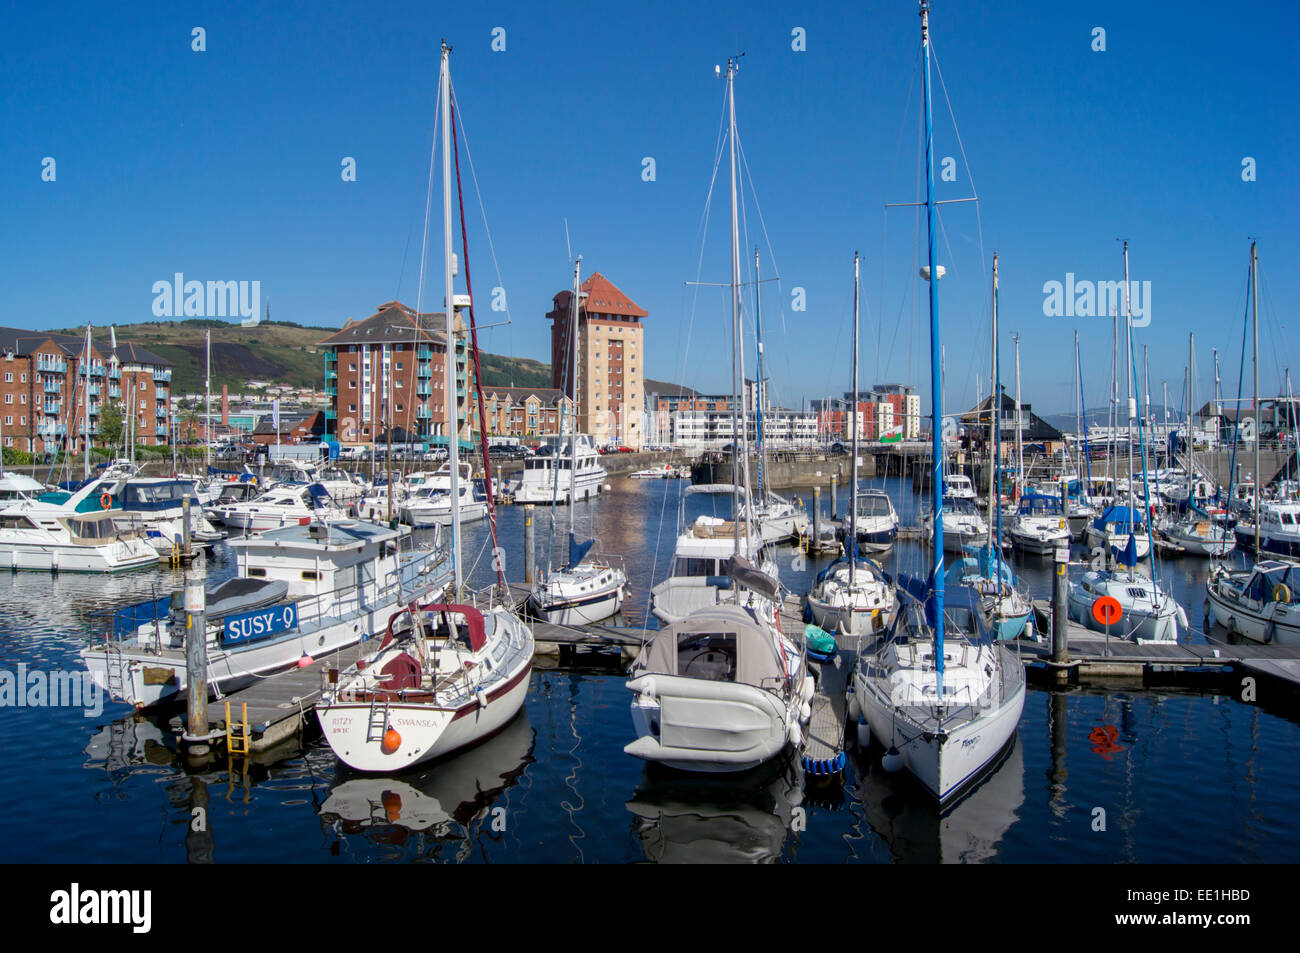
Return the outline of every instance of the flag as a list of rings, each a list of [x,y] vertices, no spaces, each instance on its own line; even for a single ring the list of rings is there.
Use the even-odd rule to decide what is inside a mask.
[[[902,438],[902,425],[897,425],[882,432],[879,442],[886,443],[893,443],[900,442]]]

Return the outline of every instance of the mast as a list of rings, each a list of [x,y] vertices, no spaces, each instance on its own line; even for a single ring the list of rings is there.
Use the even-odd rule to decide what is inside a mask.
[[[1124,296],[1126,325],[1125,348],[1125,372],[1128,403],[1128,466],[1127,475],[1129,507],[1129,535],[1135,538],[1135,528],[1133,520],[1134,502],[1134,486],[1132,460],[1133,419],[1136,413],[1136,401],[1134,395],[1133,375],[1129,372],[1132,366],[1131,337],[1131,314],[1130,287],[1127,248],[1127,241],[1123,240],[1124,279]],[[1133,578],[1135,566],[1129,566],[1129,579]]]
[[[1256,241],[1251,241],[1251,291],[1254,344],[1253,350],[1254,396],[1253,400],[1254,416],[1254,457],[1255,553],[1257,560],[1260,555],[1260,485],[1261,481],[1260,460],[1260,446],[1261,426],[1259,408],[1258,331],[1258,295],[1257,252]]]
[[[440,88],[442,135],[444,229],[444,259],[446,342],[444,363],[446,403],[443,410],[450,409],[449,421],[444,425],[448,435],[448,450],[451,473],[450,497],[452,536],[452,558],[454,570],[454,590],[458,599],[464,582],[461,561],[461,531],[459,485],[459,422],[456,401],[455,365],[456,361],[454,287],[453,283],[454,265],[451,206],[450,100],[449,56],[452,48],[443,39],[441,47]]]
[[[767,501],[766,477],[767,473],[766,458],[767,449],[764,432],[764,405],[765,399],[764,352],[761,321],[761,292],[759,250],[755,247],[755,295],[756,329],[756,430],[758,458],[758,499],[762,505]]]
[[[934,557],[932,579],[935,614],[935,657],[938,700],[943,700],[944,586],[943,507],[943,478],[944,460],[942,444],[943,397],[942,390],[941,345],[937,286],[940,277],[937,271],[935,240],[937,228],[937,215],[934,191],[934,158],[930,70],[929,11],[928,0],[921,0],[920,9],[923,56],[924,118],[924,132],[926,179],[927,241],[931,350],[932,421],[932,485],[934,541]]]
[[[738,431],[738,409],[743,414],[742,383],[740,375],[741,345],[740,310],[740,267],[738,225],[738,205],[736,151],[736,130],[734,88],[734,77],[738,67],[736,57],[728,59],[726,76],[729,108],[729,141],[730,165],[732,297],[733,388],[735,397],[732,413],[733,432],[732,451],[733,475],[733,537],[735,554],[741,554],[739,487],[742,466],[745,462],[740,456],[740,446],[744,433]]]
[[[1194,444],[1192,414],[1194,397],[1193,380],[1194,371],[1193,366],[1194,342],[1194,334],[1189,334],[1187,405],[1188,409],[1187,416],[1187,478],[1188,504],[1189,510],[1193,503]],[[1190,512],[1186,515],[1191,516]]]
[[[90,373],[91,351],[91,325],[87,324],[86,338],[84,376],[83,425],[85,429],[85,441],[83,445],[83,479],[89,479],[89,460],[92,441],[89,422],[90,388],[91,378]]]
[[[569,520],[569,543],[571,555],[574,541],[575,513],[577,504],[576,487],[576,475],[578,464],[577,439],[578,432],[576,427],[571,426],[569,435],[571,444],[571,468]],[[573,345],[574,363],[574,394],[578,393],[578,377],[580,363],[577,359],[578,299],[580,292],[580,273],[581,255],[574,261],[574,290],[571,305],[572,324],[570,337]],[[569,568],[575,568],[571,564]]]
[[[998,419],[1000,415],[1000,396],[998,392],[998,355],[997,350],[998,322],[997,300],[998,278],[998,254],[993,255],[993,297],[991,347],[990,382],[989,461],[993,470],[989,478],[988,503],[988,523],[991,531],[995,517],[995,496],[999,482],[998,462],[993,461],[997,449],[998,429]],[[990,550],[993,541],[990,537]]]
[[[205,478],[211,466],[210,448],[211,440],[211,329],[206,331],[206,362],[205,395]]]
[[[1016,394],[1015,399],[1016,421],[1016,451],[1017,455],[1016,498],[1018,502],[1020,495],[1020,491],[1025,479],[1024,468],[1022,432],[1023,434],[1021,394],[1020,359],[1019,345],[1021,336],[1017,333],[1013,337],[1015,349],[1015,384]]]
[[[858,455],[858,437],[860,428],[858,418],[859,401],[858,388],[859,282],[859,253],[855,250],[854,263],[854,304],[852,381],[853,397],[851,454],[852,452],[849,526],[850,530],[848,551],[850,555],[850,588],[854,584],[856,571],[857,541]]]

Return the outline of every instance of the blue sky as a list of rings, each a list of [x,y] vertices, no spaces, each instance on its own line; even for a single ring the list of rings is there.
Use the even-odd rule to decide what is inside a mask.
[[[480,320],[501,319],[485,307],[492,287],[504,286],[513,323],[482,335],[485,350],[548,360],[550,297],[570,282],[565,219],[574,251],[647,309],[647,374],[718,392],[730,385],[726,294],[684,283],[728,280],[726,166],[722,166],[706,232],[702,228],[725,91],[713,68],[743,50],[736,90],[741,143],[747,160],[745,259],[760,245],[765,278],[763,310],[773,397],[786,405],[848,388],[853,250],[864,253],[862,379],[916,382],[928,407],[928,329],[914,264],[916,212],[883,205],[918,199],[919,22],[913,1],[883,4],[565,4],[119,4],[99,9],[22,6],[11,13],[0,43],[0,83],[4,324],[40,327],[152,321],[153,283],[181,272],[193,280],[258,280],[276,319],[335,327],[395,297],[414,304],[441,37],[453,43],[452,73],[496,257],[462,156]],[[1225,391],[1235,392],[1250,236],[1261,242],[1262,380],[1269,390],[1292,359],[1289,324],[1298,288],[1297,129],[1293,57],[1300,38],[1296,8],[1286,3],[1240,10],[1220,3],[937,3],[931,16],[935,47],[956,127],[936,77],[936,155],[955,157],[958,181],[940,184],[940,198],[981,198],[943,209],[941,300],[949,407],[969,405],[988,364],[988,268],[1000,253],[1003,366],[1011,368],[1010,333],[1021,334],[1024,397],[1042,413],[1071,409],[1072,333],[1081,330],[1089,405],[1103,404],[1110,354],[1109,319],[1045,317],[1043,282],[1121,278],[1118,236],[1129,239],[1132,278],[1152,282],[1151,324],[1134,335],[1150,348],[1153,391],[1181,389],[1189,330],[1197,333],[1198,397],[1210,388],[1210,347],[1219,347]],[[434,241],[424,303],[440,308],[440,240]],[[341,181],[342,157],[357,159],[357,181]],[[194,26],[206,29],[206,52],[190,49]],[[55,182],[40,179],[45,156],[57,160]],[[1257,181],[1242,182],[1242,159],[1255,159]],[[505,28],[505,52],[492,51],[493,28]],[[1105,28],[1106,51],[1093,52],[1093,28]],[[792,311],[794,288],[804,289],[807,311]],[[655,181],[641,179],[645,156],[655,158]],[[806,31],[806,51],[792,50],[793,29]]]

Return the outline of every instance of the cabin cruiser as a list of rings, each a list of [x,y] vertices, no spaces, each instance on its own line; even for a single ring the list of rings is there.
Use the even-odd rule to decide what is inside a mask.
[[[899,520],[891,500],[883,489],[865,489],[858,491],[856,498],[856,542],[859,551],[871,553],[887,552],[897,539]],[[846,529],[851,521],[847,517],[842,524]]]
[[[373,521],[384,522],[399,518],[402,504],[408,495],[399,480],[392,484],[392,500],[391,511],[389,504],[389,485],[382,482],[375,484],[371,491],[355,504],[356,512],[359,518]]]
[[[121,571],[156,565],[159,553],[148,540],[145,528],[124,515],[113,494],[118,484],[117,478],[103,477],[89,481],[73,493],[55,492],[9,502],[0,509],[0,569],[104,573]]]
[[[215,529],[205,516],[195,484],[189,479],[155,478],[132,477],[126,480],[120,489],[121,510],[123,514],[136,517],[160,555],[167,555],[184,542],[185,500],[189,500],[190,539],[192,543],[209,544],[224,538],[226,534]]]
[[[1104,552],[1108,550],[1124,551],[1132,540],[1139,560],[1149,556],[1150,548],[1146,516],[1143,510],[1121,505],[1111,505],[1087,528],[1084,539],[1088,545],[1099,548]]]
[[[752,506],[752,512],[748,510],[742,511],[742,517],[752,521],[758,528],[764,543],[774,543],[806,537],[811,531],[811,521],[802,507],[774,493],[769,492],[765,502]]]
[[[441,590],[451,577],[451,566],[444,551],[415,552],[409,531],[351,519],[328,524],[292,525],[228,542],[237,559],[237,575],[207,591],[205,613],[209,688],[225,693],[298,664],[299,659],[324,656],[356,644],[384,628],[395,608]],[[106,627],[81,653],[93,678],[114,698],[139,707],[182,698],[186,691],[186,614],[178,594],[118,610],[105,617]]]
[[[651,610],[663,624],[670,624],[684,618],[695,610],[723,602],[741,601],[756,607],[769,618],[775,618],[778,607],[778,594],[748,589],[725,573],[728,560],[737,555],[775,580],[779,571],[758,533],[748,524],[701,514],[686,527],[676,541],[672,574],[651,590]],[[683,493],[683,502],[696,493],[718,493],[732,488],[722,485],[691,485]],[[733,586],[739,586],[737,593],[732,593]],[[738,600],[734,597],[741,593],[744,597]]]
[[[1228,555],[1236,548],[1236,538],[1232,531],[1214,518],[1214,514],[1192,504],[1182,516],[1164,521],[1161,530],[1165,538],[1181,547],[1186,552],[1194,555],[1221,557]]]
[[[989,534],[989,528],[972,500],[965,498],[955,498],[945,501],[943,516],[943,533],[944,551],[948,553],[961,554],[968,546],[985,544]],[[921,518],[921,523],[933,533],[933,513],[926,513]]]
[[[45,485],[34,479],[21,473],[9,472],[0,477],[0,507],[25,499],[34,499],[47,491]]]
[[[978,499],[978,495],[969,476],[961,473],[946,473],[943,479],[944,498],[949,499],[974,500]]]
[[[1266,501],[1260,503],[1259,531],[1261,555],[1268,554],[1287,556],[1300,556],[1300,502],[1290,501]],[[1235,533],[1238,543],[1245,549],[1254,550],[1256,526],[1246,515],[1235,525]]]
[[[1018,657],[989,633],[978,594],[962,587],[945,592],[944,612],[943,669],[941,680],[936,667],[936,607],[926,580],[904,575],[899,578],[899,610],[892,625],[870,651],[861,652],[854,674],[848,714],[859,720],[859,745],[865,747],[873,734],[886,749],[885,770],[907,769],[941,805],[948,803],[999,762],[1002,752],[1013,739],[1024,705],[1026,686],[1024,668]]]
[[[451,525],[452,517],[451,490],[440,488],[431,482],[412,492],[400,503],[400,520],[416,528]],[[458,484],[459,504],[459,517],[462,522],[470,522],[485,519],[488,514],[487,500],[477,491],[473,481],[463,480]]]
[[[511,721],[521,709],[528,691],[535,641],[527,626],[505,607],[480,608],[465,604],[435,603],[409,606],[389,616],[379,648],[342,672],[332,671],[315,709],[324,735],[339,760],[359,771],[392,773],[422,764],[488,738]]]
[[[1016,548],[1029,553],[1041,555],[1053,553],[1058,543],[1070,544],[1071,532],[1059,497],[1031,493],[1021,498],[1009,532],[1013,544]]]
[[[249,502],[214,507],[217,517],[227,526],[253,533],[294,525],[307,525],[314,520],[346,518],[346,511],[332,500],[322,484],[278,484]]]
[[[634,695],[630,710],[637,738],[623,749],[627,754],[684,771],[719,773],[749,770],[775,757],[789,746],[799,748],[804,736],[802,727],[811,717],[810,701],[815,690],[803,651],[791,643],[769,617],[743,605],[727,604],[704,607],[650,635],[631,668],[627,689]]]
[[[514,493],[515,501],[521,503],[569,503],[574,495],[578,501],[594,497],[602,490],[608,473],[599,461],[599,454],[592,436],[585,434],[545,437],[534,456],[525,460],[522,479]],[[576,472],[570,474],[575,453],[577,461]]]
[[[216,501],[211,505],[204,507],[204,514],[211,523],[224,523],[221,517],[221,510],[234,504],[251,502],[264,492],[257,482],[256,475],[249,473],[240,476],[238,480],[232,479],[223,483]]]
[[[1208,601],[1215,622],[1237,636],[1261,643],[1300,647],[1300,566],[1278,560],[1263,560],[1250,569],[1233,571],[1219,565],[1213,566],[1206,584]]]

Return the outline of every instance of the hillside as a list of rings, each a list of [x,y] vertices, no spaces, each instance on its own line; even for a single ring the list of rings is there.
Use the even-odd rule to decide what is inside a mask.
[[[212,329],[212,387],[217,392],[224,383],[234,392],[242,392],[248,379],[259,379],[296,387],[323,387],[324,352],[315,345],[337,328],[307,327],[285,322],[264,322],[250,329],[209,318],[121,325],[115,329],[118,342],[134,342],[173,362],[173,394],[200,392],[204,383],[206,330]],[[550,365],[529,359],[483,353],[480,357],[485,386],[551,386]],[[61,333],[80,335],[85,329],[69,329]],[[105,334],[98,328],[95,333],[97,344]]]

